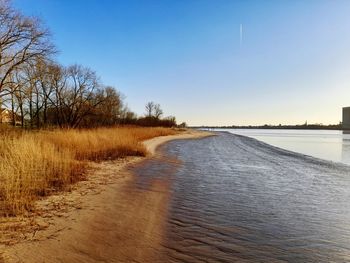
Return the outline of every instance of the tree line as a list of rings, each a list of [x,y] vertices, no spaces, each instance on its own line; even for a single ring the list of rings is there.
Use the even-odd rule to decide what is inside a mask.
[[[175,117],[162,118],[163,112],[159,104],[152,102],[147,103],[145,107],[145,116],[139,118],[124,104],[123,97],[114,87],[104,85],[92,69],[79,65],[63,66],[56,62],[53,58],[57,51],[50,38],[50,34],[48,30],[38,18],[25,16],[18,11],[12,8],[8,1],[0,0],[0,110],[4,105],[11,110],[12,118],[12,125],[19,125],[34,128],[39,128],[51,126],[66,127],[70,128],[104,126],[119,124],[132,124],[148,126],[165,126],[170,127],[176,125]]]

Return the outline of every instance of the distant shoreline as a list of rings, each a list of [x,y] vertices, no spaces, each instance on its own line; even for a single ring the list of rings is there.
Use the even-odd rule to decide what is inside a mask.
[[[342,125],[277,125],[279,126],[271,125],[265,125],[261,126],[192,126],[189,128],[198,129],[261,129],[282,130],[287,130],[285,129],[294,130],[335,130],[346,131],[350,131],[350,129],[346,129],[342,127],[340,126]]]

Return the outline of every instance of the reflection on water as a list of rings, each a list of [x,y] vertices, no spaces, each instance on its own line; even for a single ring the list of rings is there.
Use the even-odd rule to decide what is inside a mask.
[[[350,262],[350,166],[333,163],[298,154],[274,147],[250,138],[221,132],[218,136],[198,140],[174,141],[163,146],[162,150],[166,156],[180,161],[165,163],[160,160],[152,160],[136,171],[141,187],[147,186],[147,180],[169,180],[172,190],[166,239],[163,244],[167,258],[166,262]]]
[[[348,164],[350,164],[350,131],[343,131],[341,135],[342,137],[342,151],[341,162]]]
[[[256,129],[216,129],[219,131],[227,131],[231,133],[248,136],[262,141],[275,146],[323,159],[328,160],[350,164],[350,133],[345,131],[323,130],[286,130]]]

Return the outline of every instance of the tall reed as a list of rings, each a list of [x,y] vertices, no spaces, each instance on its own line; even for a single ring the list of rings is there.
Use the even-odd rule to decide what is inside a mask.
[[[143,140],[164,135],[174,134],[176,132],[170,129],[160,128],[122,127],[120,128],[105,128],[82,130],[64,130],[44,131],[20,133],[14,132],[0,134],[0,215],[12,215],[23,214],[33,208],[33,204],[38,197],[46,195],[54,191],[65,189],[65,187],[79,179],[84,171],[86,161],[97,161],[137,155],[142,156],[146,155],[146,150],[142,143]]]

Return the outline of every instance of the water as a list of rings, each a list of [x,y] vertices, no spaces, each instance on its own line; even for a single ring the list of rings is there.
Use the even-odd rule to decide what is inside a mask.
[[[151,160],[135,170],[137,181],[144,190],[156,180],[164,180],[170,183],[171,197],[166,235],[163,245],[165,254],[167,258],[166,262],[350,262],[350,166],[326,161],[277,148],[251,138],[221,132],[218,136],[197,140],[185,140],[173,141],[161,147],[164,158]]]
[[[301,153],[323,159],[330,160],[336,162],[341,162],[350,165],[350,134],[342,131],[328,130],[282,130],[260,129],[216,129],[219,131],[227,131],[231,133],[248,136],[278,147]]]

